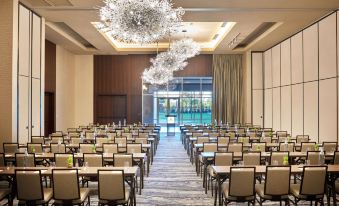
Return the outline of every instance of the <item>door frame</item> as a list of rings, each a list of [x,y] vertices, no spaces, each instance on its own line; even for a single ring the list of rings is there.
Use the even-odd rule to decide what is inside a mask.
[[[180,103],[180,97],[158,97],[157,100],[157,115],[156,113],[157,119],[157,124],[160,124],[159,111],[160,111],[159,109],[160,105],[159,103],[160,99],[164,99],[167,100],[166,107],[166,115],[170,114],[169,113],[170,107],[170,100],[173,99],[174,99],[178,101],[177,110],[177,114],[176,112],[177,118],[176,116],[177,120],[176,122],[179,122],[176,124],[180,125],[180,112],[181,114],[180,108],[181,110]]]

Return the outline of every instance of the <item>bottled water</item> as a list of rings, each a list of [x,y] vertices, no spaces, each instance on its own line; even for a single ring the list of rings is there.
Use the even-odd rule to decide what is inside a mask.
[[[319,161],[320,165],[324,165],[325,163],[325,157],[324,152],[322,147],[320,148],[319,157]]]

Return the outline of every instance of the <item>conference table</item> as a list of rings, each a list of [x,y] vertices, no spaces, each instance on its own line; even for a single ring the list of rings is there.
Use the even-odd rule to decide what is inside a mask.
[[[146,157],[146,153],[133,153],[133,158],[138,164],[139,169],[140,167],[140,187],[139,194],[141,194],[141,189],[145,188],[144,187],[144,160]],[[54,153],[35,153],[35,158],[38,159],[49,160],[53,160],[54,158]],[[15,153],[6,153],[5,156],[6,161],[15,161]],[[103,159],[106,160],[113,160],[113,153],[103,153]],[[73,153],[74,155],[74,159],[77,160],[82,160],[83,158],[83,154],[81,153]]]
[[[222,195],[221,197],[222,189],[222,185],[225,180],[229,177],[230,173],[230,168],[233,167],[247,167],[245,166],[212,166],[213,171],[216,175],[217,187],[215,191],[214,204],[215,205],[219,204],[217,205],[221,206],[222,204]],[[327,170],[329,181],[332,185],[332,188],[335,188],[335,181],[339,174],[339,165],[325,165],[328,167]],[[291,165],[291,175],[293,175],[302,174],[304,165]],[[262,175],[266,173],[266,166],[264,165],[258,165],[256,166],[247,166],[250,167],[254,167],[256,168],[255,173],[258,175]],[[332,191],[332,196],[334,200],[334,205],[336,205],[336,201],[335,199],[336,193]],[[327,205],[330,205],[329,201]]]
[[[9,176],[14,177],[15,175],[15,171],[16,169],[25,170],[39,170],[41,171],[41,175],[47,177],[51,177],[52,175],[52,170],[55,169],[77,169],[78,171],[78,175],[81,177],[95,177],[98,175],[97,172],[99,170],[124,170],[125,181],[127,182],[131,189],[132,198],[132,205],[136,205],[135,184],[138,171],[138,167],[71,167],[73,168],[65,167],[0,167],[0,176]]]

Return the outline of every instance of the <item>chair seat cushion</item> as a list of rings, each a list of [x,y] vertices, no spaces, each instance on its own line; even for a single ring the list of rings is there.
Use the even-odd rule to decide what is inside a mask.
[[[41,200],[34,202],[38,205],[41,204],[45,204],[49,202],[51,199],[53,195],[53,191],[52,188],[43,188],[44,195],[44,199],[42,200]],[[20,204],[24,204],[27,202],[25,201],[20,200],[19,202],[19,206]]]
[[[4,188],[0,189],[0,200],[4,199],[7,195],[11,193],[11,189],[9,188]]]
[[[88,195],[90,191],[90,189],[86,188],[80,188],[80,198],[72,201],[73,206],[75,204],[79,204],[83,203],[88,196]],[[53,203],[57,204],[61,204],[64,202],[61,200],[55,200],[55,202]]]
[[[238,201],[241,199],[238,197],[234,196],[230,196],[229,193],[229,183],[224,183],[222,186],[223,193],[226,199],[227,199],[231,201]],[[251,201],[255,199],[255,195],[251,196],[245,197],[243,197],[243,201]]]
[[[256,184],[255,187],[256,193],[263,199],[268,200],[272,200],[274,197],[270,195],[265,194],[265,188],[264,184]],[[283,195],[278,199],[287,199],[289,198],[288,195]],[[277,197],[276,195],[275,198]]]
[[[108,204],[109,202],[113,202],[117,204],[122,204],[127,203],[130,197],[130,191],[129,189],[125,189],[125,200],[120,200],[116,201],[112,200],[113,201],[104,200],[100,199],[100,196],[99,199],[99,203],[102,204]]]
[[[300,192],[300,184],[291,184],[290,188],[290,192],[291,194],[299,199],[307,199],[308,196],[306,195],[301,195]],[[323,198],[323,195],[316,195],[315,198]]]

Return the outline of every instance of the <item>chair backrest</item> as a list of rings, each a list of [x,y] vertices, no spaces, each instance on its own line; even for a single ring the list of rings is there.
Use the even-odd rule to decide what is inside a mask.
[[[218,137],[220,134],[216,132],[211,132],[210,134],[209,132],[209,137]]]
[[[27,143],[27,151],[30,153],[42,153],[43,151],[42,144],[40,143]]]
[[[231,152],[242,152],[243,150],[243,143],[229,143],[228,146],[228,150],[226,151]]]
[[[95,151],[93,149],[93,144],[85,143],[80,143],[79,146],[80,144],[80,149],[82,153],[95,153]]]
[[[304,166],[303,171],[300,193],[302,195],[320,195],[324,194],[326,181],[327,166]]]
[[[334,151],[333,164],[338,165],[339,165],[339,151],[336,151],[335,153]]]
[[[337,151],[338,144],[336,143],[338,142],[323,142],[323,148],[325,153],[331,153]]]
[[[53,153],[66,153],[66,145],[63,143],[60,144],[56,143],[51,143],[50,146],[50,151]]]
[[[101,154],[88,153],[84,153],[83,156],[83,161],[88,163],[88,165],[86,166],[93,167],[102,167],[103,165],[103,155]]]
[[[301,152],[314,151],[315,151],[316,142],[301,142]]]
[[[109,202],[113,202],[121,200],[125,200],[125,190],[124,175],[124,171],[122,170],[98,170],[98,194],[99,200],[104,200]]]
[[[218,150],[218,144],[216,143],[205,142],[204,144],[203,142],[203,152],[217,152]]]
[[[80,144],[81,142],[81,138],[79,137],[72,137],[74,136],[70,137],[72,145],[73,144]]]
[[[259,151],[255,151],[251,152],[244,152],[242,153],[243,157],[242,155],[243,164],[248,166],[249,165],[260,165],[261,159],[261,152]]]
[[[80,198],[80,191],[78,177],[78,170],[74,169],[53,169],[52,171],[53,187],[53,199],[61,201],[68,201],[75,200]]]
[[[256,151],[265,152],[266,150],[266,142],[263,142],[259,143],[252,143],[251,146],[252,151]]]
[[[44,137],[40,136],[32,136],[31,143],[37,143],[44,144]]]
[[[198,144],[202,144],[206,142],[209,142],[209,137],[205,136],[198,136],[197,139],[196,143]]]
[[[108,141],[110,140],[106,137],[96,137],[96,143],[98,146],[102,146],[103,143],[110,143]]]
[[[289,166],[267,166],[266,169],[266,176],[264,194],[266,195],[275,196],[279,196],[288,195],[289,193],[290,183],[290,179],[291,167]]]
[[[287,131],[277,131],[276,134],[277,137],[287,137]]]
[[[244,136],[242,137],[238,137],[237,141],[239,142],[248,144],[250,141],[250,137],[248,136]]]
[[[320,165],[320,158],[319,160],[320,151],[308,151],[307,154],[307,160],[308,160],[310,165]]]
[[[41,171],[39,170],[15,170],[16,185],[17,195],[17,199],[23,201],[37,201],[42,200],[44,199],[44,195],[43,190],[41,179]]]
[[[133,154],[113,154],[113,162],[115,167],[127,167],[125,166],[129,167],[133,166]]]
[[[234,197],[242,199],[245,197],[251,197],[255,195],[255,167],[231,167],[230,170],[229,191],[229,196]]]
[[[5,154],[4,153],[0,153],[0,167],[4,167],[5,165]]]
[[[146,144],[148,143],[148,139],[146,138],[139,137],[135,139],[135,143]]]
[[[294,152],[295,144],[294,142],[284,143],[286,142],[280,142],[279,145],[279,151],[283,151]]]
[[[233,162],[233,152],[215,152],[214,159],[214,165],[217,166],[232,166]]]
[[[123,137],[126,137],[128,139],[132,138],[132,133],[126,132],[125,132],[121,133],[122,138]]]
[[[115,143],[118,144],[119,147],[126,147],[127,141],[127,137],[115,137]]]
[[[309,142],[309,135],[297,135],[296,138],[296,142],[299,143],[305,142]]]
[[[103,152],[106,153],[118,153],[118,144],[112,143],[103,143]]]
[[[217,139],[217,143],[220,144],[229,144],[230,141],[230,137],[226,136],[219,136]]]
[[[86,131],[85,133],[85,137],[89,139],[93,139],[94,137],[94,132],[92,131]]]
[[[280,143],[284,143],[286,140],[288,143],[288,137],[286,136],[278,136],[278,142]]]
[[[111,141],[114,141],[114,139],[117,135],[117,133],[115,132],[107,132],[106,134],[108,139]]]
[[[68,167],[68,161],[71,156],[73,164],[74,167],[74,154],[58,153],[54,153],[55,166],[58,167]]]
[[[14,153],[18,152],[19,148],[19,144],[17,143],[3,143],[3,149],[4,153]]]
[[[272,143],[272,137],[270,136],[265,136],[264,138],[260,139],[260,142],[271,143]]]
[[[271,154],[270,163],[272,165],[276,165],[274,166],[280,165],[280,166],[284,165],[284,163],[285,157],[289,158],[289,152],[287,151],[275,151],[273,152],[272,150]]]
[[[35,167],[35,154],[33,153],[29,153],[26,157],[25,153],[15,153],[15,159],[17,168],[18,167]]]
[[[139,133],[138,136],[138,138],[148,138],[149,136],[149,134],[147,133]]]
[[[193,132],[192,135],[194,137],[198,137],[204,135],[200,132]]]
[[[52,136],[51,139],[51,141],[49,142],[54,143],[60,143],[58,142],[64,143],[64,137],[62,136]]]
[[[127,153],[141,153],[142,151],[142,144],[138,143],[130,143],[128,144],[127,145]]]

